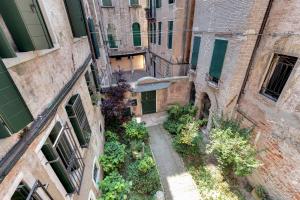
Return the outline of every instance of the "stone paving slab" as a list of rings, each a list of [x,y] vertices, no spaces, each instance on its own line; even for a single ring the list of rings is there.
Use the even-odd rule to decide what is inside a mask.
[[[172,146],[171,139],[170,135],[165,131],[162,125],[155,125],[148,128],[150,136],[150,145],[154,155],[159,171],[165,193],[166,200],[199,200],[201,199],[200,195],[197,190],[197,187],[190,174],[186,170],[183,162],[179,155],[175,151]]]

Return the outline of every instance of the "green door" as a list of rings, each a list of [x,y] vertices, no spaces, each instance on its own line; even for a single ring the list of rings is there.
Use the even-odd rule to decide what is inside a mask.
[[[142,92],[142,113],[145,114],[155,113],[156,111],[156,91],[150,91],[148,92]]]

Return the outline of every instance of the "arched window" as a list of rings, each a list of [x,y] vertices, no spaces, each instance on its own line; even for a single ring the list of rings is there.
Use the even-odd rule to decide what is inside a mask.
[[[134,47],[135,46],[141,46],[141,38],[140,27],[139,23],[136,22],[132,24],[133,40]]]
[[[111,48],[118,48],[117,44],[116,43],[116,29],[114,25],[115,24],[110,24],[112,23],[108,24],[107,32],[107,36],[110,49]]]

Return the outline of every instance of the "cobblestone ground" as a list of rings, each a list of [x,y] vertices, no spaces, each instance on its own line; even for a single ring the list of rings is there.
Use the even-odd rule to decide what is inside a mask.
[[[197,190],[197,187],[190,174],[186,170],[183,162],[180,157],[175,151],[172,146],[171,139],[170,135],[165,131],[162,125],[155,125],[148,128],[150,136],[150,142],[151,148],[154,154],[155,159],[157,163],[165,194],[166,200],[201,200],[200,196]]]

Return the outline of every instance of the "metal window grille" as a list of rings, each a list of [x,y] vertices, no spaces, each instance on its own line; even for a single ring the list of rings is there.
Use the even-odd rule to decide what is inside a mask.
[[[276,54],[273,59],[272,61],[270,70],[262,88],[262,93],[266,95],[268,97],[276,101],[279,97],[291,73],[296,62],[297,62],[297,58],[289,56],[281,55]]]

